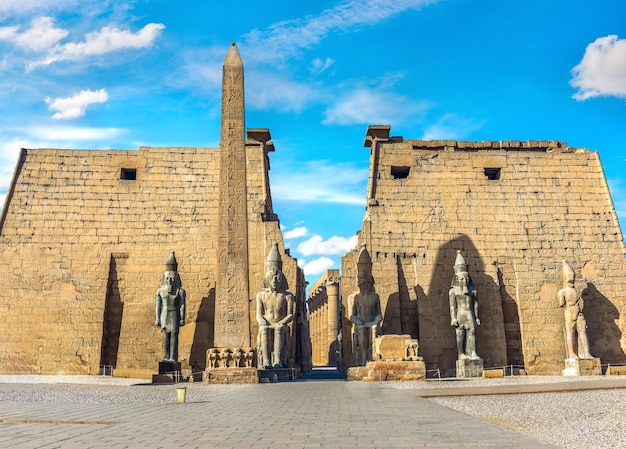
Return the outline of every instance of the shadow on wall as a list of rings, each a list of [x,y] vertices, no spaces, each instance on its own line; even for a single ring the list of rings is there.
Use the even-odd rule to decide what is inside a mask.
[[[115,368],[117,364],[124,304],[121,297],[120,288],[120,283],[123,282],[123,276],[118,269],[119,264],[115,257],[112,253],[110,261],[109,276],[107,284],[107,292],[103,317],[103,327],[101,345],[100,367],[107,366]],[[122,265],[126,257],[121,257]]]
[[[621,333],[616,323],[619,318],[619,312],[615,306],[601,293],[593,283],[588,282],[586,287],[582,292],[582,297],[584,301],[583,313],[587,324],[587,332],[591,354],[595,357],[599,357],[602,364],[622,364],[626,363],[626,354],[621,346]]]
[[[215,288],[211,288],[206,296],[202,298],[198,311],[196,319],[196,325],[190,353],[189,361],[191,368],[194,373],[204,371],[206,367],[206,353],[209,348],[213,347],[214,343],[213,339],[214,331],[215,299]]]
[[[457,353],[455,331],[451,324],[450,308],[448,295],[454,275],[454,267],[457,251],[461,251],[469,266],[469,273],[476,288],[479,307],[479,317],[481,324],[477,329],[477,353],[484,361],[484,367],[503,366],[506,362],[506,344],[503,319],[502,304],[499,284],[485,271],[485,265],[490,262],[483,259],[469,237],[462,234],[442,245],[438,250],[431,272],[429,286],[422,282],[428,279],[425,275],[430,267],[427,267],[426,254],[418,254],[418,284],[415,288],[417,296],[419,315],[420,355],[424,357],[427,370],[440,369],[442,376],[454,376]],[[419,267],[419,257],[425,262]]]
[[[418,312],[416,301],[412,300],[409,293],[409,288],[414,288],[414,286],[408,286],[403,267],[403,261],[412,261],[413,257],[404,258],[399,255],[395,255],[395,265],[397,272],[397,281],[398,291],[389,295],[383,314],[384,319],[381,328],[381,335],[394,334],[400,334],[409,335],[413,338],[419,338]]]

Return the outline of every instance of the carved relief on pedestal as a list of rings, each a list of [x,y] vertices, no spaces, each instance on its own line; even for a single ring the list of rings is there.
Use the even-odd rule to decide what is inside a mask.
[[[233,369],[242,368],[252,368],[254,363],[255,353],[254,348],[209,348],[207,351],[207,370],[229,368]]]

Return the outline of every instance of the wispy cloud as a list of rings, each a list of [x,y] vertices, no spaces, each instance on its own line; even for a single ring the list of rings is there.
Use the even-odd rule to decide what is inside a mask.
[[[319,58],[316,58],[312,61],[310,70],[313,74],[317,75],[325,71],[333,65],[335,61],[331,58],[328,57],[323,60]]]
[[[417,10],[443,0],[370,0],[360,1],[353,0],[340,2],[335,6],[314,15],[278,22],[264,29],[255,29],[241,36],[238,43],[246,68],[246,73],[254,73],[254,77],[246,77],[246,82],[255,83],[246,90],[250,107],[261,109],[274,109],[280,111],[299,111],[315,103],[321,103],[337,96],[334,89],[297,80],[292,65],[287,62],[300,57],[303,51],[314,48],[334,34],[356,31],[382,23],[410,10]],[[185,81],[205,90],[210,87],[213,91],[219,88],[221,80],[221,66],[226,49],[222,47],[190,51],[183,55],[185,67]],[[335,121],[346,123],[364,123],[365,118],[350,109],[348,104],[335,104],[326,114],[328,123]],[[313,58],[307,74],[319,75],[334,65],[333,58]],[[403,106],[409,106],[413,112],[414,103],[407,99],[382,92],[378,98],[385,96],[390,102],[400,100],[402,105],[388,114],[377,114],[392,118],[407,116],[398,110]],[[393,107],[388,103],[388,110]]]
[[[357,235],[348,238],[337,236],[333,236],[326,240],[325,240],[319,235],[314,235],[307,240],[299,244],[296,251],[305,256],[316,255],[342,255],[356,247],[357,241]]]
[[[440,118],[437,122],[425,128],[423,136],[421,138],[425,140],[434,140],[445,139],[454,140],[467,138],[472,132],[482,127],[483,123],[477,122],[471,119],[464,118],[454,114],[446,114]]]
[[[342,125],[365,124],[377,123],[382,124],[402,124],[423,114],[430,107],[426,101],[416,101],[388,90],[362,87],[347,92],[339,97],[335,103],[329,106],[325,112],[324,124]]]
[[[68,35],[68,31],[54,26],[54,20],[50,17],[39,17],[32,20],[28,29],[21,31],[21,27],[17,25],[16,26],[0,27],[0,40],[6,41],[21,49],[29,51],[38,52],[45,51],[54,46]]]
[[[35,11],[42,12],[40,11],[57,10],[63,10],[64,8],[75,7],[80,3],[80,0],[56,0],[52,2],[49,0],[2,0],[0,3],[0,18],[8,16],[18,16]]]
[[[333,32],[344,32],[356,27],[369,26],[383,22],[407,10],[416,10],[431,4],[436,3],[441,0],[372,0],[358,1],[354,0],[341,2],[333,8],[322,11],[319,15],[311,16],[277,23],[264,30],[254,30],[244,36],[245,45],[250,47],[251,58],[260,61],[275,61],[292,57],[304,49],[312,48],[328,37]]]
[[[274,72],[260,71],[253,70],[251,76],[247,76],[247,105],[253,108],[260,109],[272,109],[279,112],[294,111],[300,111],[307,105],[313,101],[319,100],[319,91],[316,91],[313,85],[302,83],[280,75]]]
[[[96,91],[84,90],[68,98],[57,98],[53,100],[49,98],[44,99],[48,105],[49,103],[49,109],[53,111],[58,111],[51,117],[54,119],[68,119],[80,117],[84,115],[87,107],[92,104],[103,103],[108,100],[108,95],[105,89],[100,89]]]
[[[283,232],[283,238],[287,240],[299,238],[306,236],[308,233],[308,231],[306,227],[297,227],[293,229],[288,231]]]
[[[585,100],[596,97],[607,96],[614,96],[620,98],[626,98],[626,39],[620,39],[615,34],[599,38],[587,46],[582,61],[572,69],[573,78],[569,83],[578,90],[572,97],[578,100]]]
[[[121,128],[106,128],[84,127],[61,126],[57,127],[34,126],[22,127],[22,131],[37,140],[42,141],[41,137],[43,136],[46,142],[73,142],[96,141],[104,141],[112,139],[126,131]],[[74,147],[70,145],[68,148]]]
[[[366,184],[369,171],[365,168],[357,168],[351,163],[341,163],[330,161],[308,161],[296,166],[282,161],[277,161],[276,166],[272,166],[272,195],[274,199],[288,201],[327,203],[338,203],[350,205],[364,205]]]
[[[160,35],[165,26],[159,23],[149,23],[140,30],[134,33],[128,30],[123,30],[115,27],[105,26],[99,31],[92,32],[85,35],[85,40],[80,42],[72,42],[64,44],[58,44],[51,48],[47,55],[43,58],[33,62],[27,66],[30,70],[40,66],[45,66],[56,62],[63,61],[81,60],[88,57],[102,55],[126,49],[134,49],[149,48]]]
[[[327,257],[321,257],[308,262],[299,260],[298,263],[302,269],[305,275],[317,275],[321,274],[328,269],[330,269],[336,264],[333,260]]]

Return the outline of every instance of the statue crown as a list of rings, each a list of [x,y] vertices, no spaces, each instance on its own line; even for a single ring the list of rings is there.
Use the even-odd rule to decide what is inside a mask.
[[[171,253],[165,263],[166,271],[177,271],[178,264],[175,255],[174,251],[171,251]]]
[[[272,269],[282,272],[282,262],[280,254],[278,248],[278,242],[273,242],[272,247],[269,252],[266,261],[265,266],[266,272]]]
[[[357,269],[358,273],[371,273],[372,267],[372,260],[370,255],[366,248],[366,244],[362,244],[362,248],[359,254],[357,261]]]

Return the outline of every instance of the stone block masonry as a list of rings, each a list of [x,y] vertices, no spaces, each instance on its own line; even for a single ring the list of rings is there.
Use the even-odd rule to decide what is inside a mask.
[[[213,345],[217,259],[217,225],[219,182],[219,150],[207,148],[160,148],[142,147],[137,151],[117,151],[22,149],[1,219],[0,373],[97,374],[102,364],[125,369],[155,369],[162,355],[160,329],[154,325],[155,293],[163,273],[163,264],[170,251],[175,251],[179,264],[178,270],[187,293],[187,323],[180,331],[179,355],[184,368],[197,372],[206,367],[206,350]],[[278,221],[271,210],[269,188],[256,180],[267,179],[267,155],[261,145],[250,143],[248,147],[250,190],[248,208],[250,245],[261,249],[250,257],[250,281],[258,288],[263,275],[264,250],[274,241],[282,242]],[[285,272],[295,291],[304,282],[294,259],[285,256]]]
[[[453,370],[456,357],[454,331],[450,324],[448,296],[456,251],[461,250],[468,260],[470,273],[478,292],[481,325],[477,331],[478,354],[484,359],[485,368],[509,364],[524,365],[530,374],[560,374],[564,366],[563,310],[558,307],[556,293],[561,285],[560,259],[571,261],[577,273],[577,286],[584,298],[591,352],[604,363],[623,364],[626,359],[626,285],[623,238],[597,152],[568,147],[564,142],[542,141],[465,142],[404,140],[400,137],[389,137],[389,127],[370,127],[366,143],[371,152],[367,206],[359,243],[366,243],[373,260],[373,273],[383,309],[382,333],[407,333],[418,339],[427,369]],[[351,269],[355,255],[349,252],[342,261],[342,296],[344,300],[357,285]],[[349,363],[350,336],[344,332],[344,359]]]

